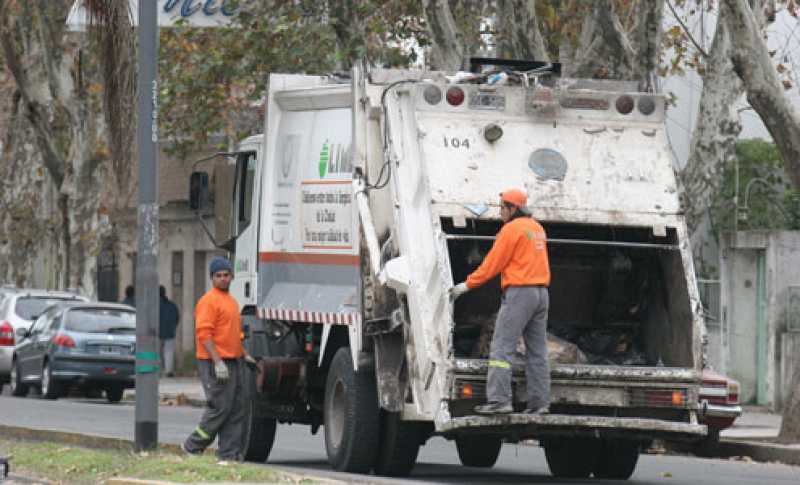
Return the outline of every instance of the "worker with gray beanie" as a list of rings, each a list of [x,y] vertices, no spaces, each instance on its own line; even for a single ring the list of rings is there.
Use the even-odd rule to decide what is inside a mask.
[[[243,386],[243,363],[254,366],[256,362],[244,349],[239,304],[228,292],[233,276],[233,267],[227,258],[216,256],[209,263],[209,272],[213,287],[198,302],[195,308],[196,357],[201,380],[206,397],[207,406],[199,424],[183,444],[184,451],[191,454],[201,454],[219,436],[217,455],[220,460],[232,460],[239,461],[243,459],[242,436],[244,415]]]

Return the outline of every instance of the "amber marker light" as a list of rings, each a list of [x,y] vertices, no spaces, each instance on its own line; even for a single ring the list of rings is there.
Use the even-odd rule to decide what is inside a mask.
[[[471,384],[463,384],[461,392],[462,398],[469,399],[473,398],[473,388]]]
[[[672,394],[672,404],[676,406],[682,406],[683,404],[683,393],[679,391],[673,391]]]

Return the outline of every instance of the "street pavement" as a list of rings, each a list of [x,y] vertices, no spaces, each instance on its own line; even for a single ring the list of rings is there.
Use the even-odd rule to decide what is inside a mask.
[[[331,472],[327,463],[322,432],[312,437],[307,426],[280,425],[269,464],[297,473],[329,477],[351,483],[472,483],[476,484],[563,483],[550,476],[542,451],[539,447],[523,445],[505,445],[496,466],[491,470],[468,468],[460,465],[454,444],[441,438],[433,438],[421,449],[418,464],[408,479],[396,479]],[[100,399],[68,398],[50,402],[36,397],[13,398],[6,391],[0,398],[0,425],[69,432],[95,436],[133,440],[134,406],[130,400],[113,406]],[[702,459],[686,456],[662,455],[642,455],[636,472],[630,481],[618,483],[641,484],[679,484],[722,485],[763,483],[795,485],[800,482],[800,467],[729,460]],[[202,409],[189,406],[162,405],[159,409],[159,439],[162,443],[179,444],[198,422]],[[162,394],[173,388],[190,391],[191,381],[170,380],[161,386]],[[571,480],[567,483],[598,483],[594,480],[577,481]],[[164,402],[172,402],[165,396]]]

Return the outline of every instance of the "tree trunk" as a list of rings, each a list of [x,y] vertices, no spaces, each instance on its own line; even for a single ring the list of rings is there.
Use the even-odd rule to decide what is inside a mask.
[[[741,129],[740,117],[735,108],[736,101],[743,95],[743,85],[736,76],[730,59],[731,47],[731,37],[723,18],[724,10],[720,16],[712,44],[704,63],[703,84],[695,128],[692,133],[689,158],[680,174],[682,203],[690,235],[695,232],[711,204],[713,195],[718,192],[723,180],[723,172],[726,164],[732,161],[735,155],[735,144]]]
[[[787,173],[795,188],[800,188],[800,116],[789,99],[785,96],[784,89],[779,80],[767,47],[763,39],[757,15],[763,15],[759,10],[753,11],[745,0],[724,0],[720,7],[729,10],[726,14],[731,35],[735,40],[731,54],[735,71],[744,83],[748,101],[761,118],[772,137],[784,161]]]
[[[497,26],[496,30],[497,50],[500,57],[548,62],[550,59],[539,27],[535,9],[536,0],[497,0]]]
[[[465,66],[465,46],[462,35],[457,26],[450,8],[448,0],[423,0],[423,10],[426,23],[432,43],[429,66],[432,69],[451,71],[462,70]]]
[[[49,210],[41,216],[53,230],[36,235],[35,241],[52,240],[60,256],[62,277],[57,286],[75,288],[90,296],[96,295],[94,272],[99,241],[104,235],[105,227],[97,223],[100,195],[107,184],[101,182],[97,168],[103,155],[98,148],[97,139],[101,131],[97,101],[86,89],[92,74],[83,58],[89,42],[86,35],[67,33],[64,24],[68,3],[43,2],[8,3],[0,0],[0,39],[6,64],[13,77],[20,100],[19,106],[34,137],[39,157],[22,161],[28,166],[38,166],[39,172],[56,194],[57,200],[52,206],[33,206],[34,211]],[[39,244],[39,251],[31,250],[29,258],[40,256],[45,244]],[[17,185],[21,181],[14,176]]]

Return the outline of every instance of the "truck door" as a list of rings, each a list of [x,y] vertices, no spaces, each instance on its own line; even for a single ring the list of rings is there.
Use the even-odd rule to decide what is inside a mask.
[[[235,172],[234,206],[232,224],[232,234],[236,237],[233,257],[234,265],[234,279],[231,286],[231,290],[238,300],[241,306],[256,305],[256,282],[258,217],[256,217],[258,200],[257,175],[258,153],[256,148],[251,151],[243,151],[237,156]]]

